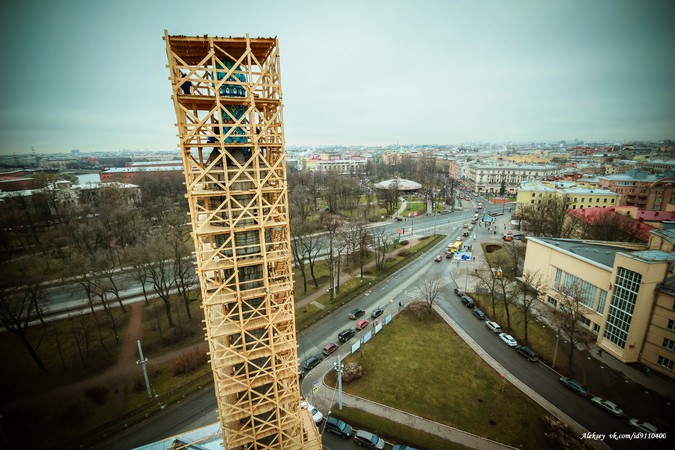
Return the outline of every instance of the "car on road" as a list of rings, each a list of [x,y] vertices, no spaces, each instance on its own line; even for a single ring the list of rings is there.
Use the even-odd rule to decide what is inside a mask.
[[[502,330],[499,324],[493,321],[486,321],[485,323],[488,329],[490,329],[493,333],[497,334],[502,332]]]
[[[324,429],[341,437],[345,438],[349,438],[352,433],[352,426],[337,418],[333,417],[328,417],[325,422]]]
[[[463,296],[462,294],[461,300],[464,305],[469,308],[473,308],[475,303],[474,304],[474,300],[470,297],[464,294]]]
[[[383,314],[384,310],[383,309],[378,307],[379,308],[375,308],[371,313],[371,317],[373,318],[376,318]]]
[[[315,367],[321,362],[323,358],[319,354],[308,357],[305,361],[304,360],[303,367],[307,372],[311,370]]]
[[[486,317],[484,312],[478,308],[474,308],[474,309],[472,312],[472,313],[477,319],[481,320],[485,320],[485,316]]]
[[[355,320],[364,315],[365,313],[365,311],[361,309],[357,308],[354,308],[349,314],[349,318],[353,320]]]
[[[392,449],[393,450],[417,450],[417,449],[407,445],[394,445]]]
[[[512,234],[502,234],[502,239],[505,241],[512,241],[514,237],[513,236]]]
[[[315,407],[308,403],[304,401],[303,400],[300,404],[301,408],[306,409],[309,411],[313,418],[316,424],[319,425],[323,420],[323,414]]]
[[[438,255],[434,258],[435,262],[440,262],[442,261],[442,257],[439,255]]]
[[[463,237],[469,237],[469,233],[470,235],[469,231],[464,231],[463,233]]]
[[[499,334],[499,338],[504,342],[511,347],[516,347],[517,345],[517,341],[510,335],[506,333],[503,332]]]
[[[641,421],[635,418],[628,420],[629,425],[634,428],[640,431],[647,433],[657,433],[658,429],[655,426],[648,422]]]
[[[460,290],[460,289],[456,287],[455,289],[454,287],[454,292],[457,296],[462,297],[464,294],[464,292]]]
[[[602,408],[617,417],[621,417],[623,414],[623,410],[614,403],[608,400],[604,399],[600,397],[595,396],[591,398],[591,402],[597,406]]]
[[[362,330],[368,326],[369,322],[368,320],[362,319],[357,322],[356,329],[361,330]]]
[[[339,348],[337,344],[331,342],[325,345],[322,352],[324,355],[328,356],[334,352]]]
[[[363,430],[358,430],[354,436],[354,440],[357,445],[367,447],[365,448],[380,450],[384,449],[385,445],[385,441],[381,438],[374,434]]]
[[[299,364],[298,371],[298,376],[299,380],[302,380],[304,377],[306,373],[305,369],[301,366]]]
[[[574,379],[565,376],[561,376],[559,380],[561,384],[577,393],[578,394],[586,398],[589,394],[588,390],[578,381]]]
[[[345,342],[352,338],[355,334],[355,332],[353,329],[349,328],[350,329],[345,329],[341,331],[338,335],[338,340],[341,342]]]
[[[529,361],[534,362],[538,361],[538,354],[528,347],[526,346],[520,345],[515,348],[516,352],[517,352],[523,356]]]
[[[464,224],[463,227],[465,229],[469,228],[468,224]]]

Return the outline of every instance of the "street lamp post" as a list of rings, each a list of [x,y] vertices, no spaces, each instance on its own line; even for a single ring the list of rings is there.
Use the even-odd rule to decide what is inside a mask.
[[[338,394],[339,406],[339,410],[342,411],[343,396],[342,393],[342,371],[344,366],[341,362],[341,358],[339,354],[337,360],[332,367],[337,371],[338,385]]]

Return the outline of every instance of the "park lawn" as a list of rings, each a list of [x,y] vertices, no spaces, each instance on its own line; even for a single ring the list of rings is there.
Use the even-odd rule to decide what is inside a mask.
[[[405,310],[371,342],[364,346],[360,351],[346,359],[346,363],[354,361],[362,365],[365,374],[362,379],[343,385],[347,392],[497,441],[524,448],[546,448],[542,418],[547,412],[509,383],[505,381],[464,343],[436,313],[432,313],[420,320]],[[334,385],[331,380],[327,380],[329,385]]]

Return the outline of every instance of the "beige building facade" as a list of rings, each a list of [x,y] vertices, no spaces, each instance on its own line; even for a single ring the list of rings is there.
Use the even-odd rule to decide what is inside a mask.
[[[547,290],[539,299],[553,309],[561,309],[557,298],[571,286],[578,287],[584,317],[580,322],[594,335],[597,346],[624,363],[639,363],[671,378],[675,378],[675,293],[675,255],[672,251],[675,240],[675,229],[653,230],[648,249],[638,244],[589,242],[580,240],[545,238],[529,238],[524,271],[539,272],[546,280]]]

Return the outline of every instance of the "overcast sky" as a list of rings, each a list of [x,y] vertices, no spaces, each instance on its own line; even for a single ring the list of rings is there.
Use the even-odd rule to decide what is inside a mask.
[[[170,92],[163,29],[170,34],[269,37],[279,37],[286,145],[327,145],[456,144],[471,142],[586,140],[657,140],[675,137],[675,0],[613,0],[547,1],[538,0],[396,1],[294,1],[57,0],[24,0],[5,3],[0,21],[3,94],[0,101],[0,154],[61,151],[177,150],[175,118]]]

